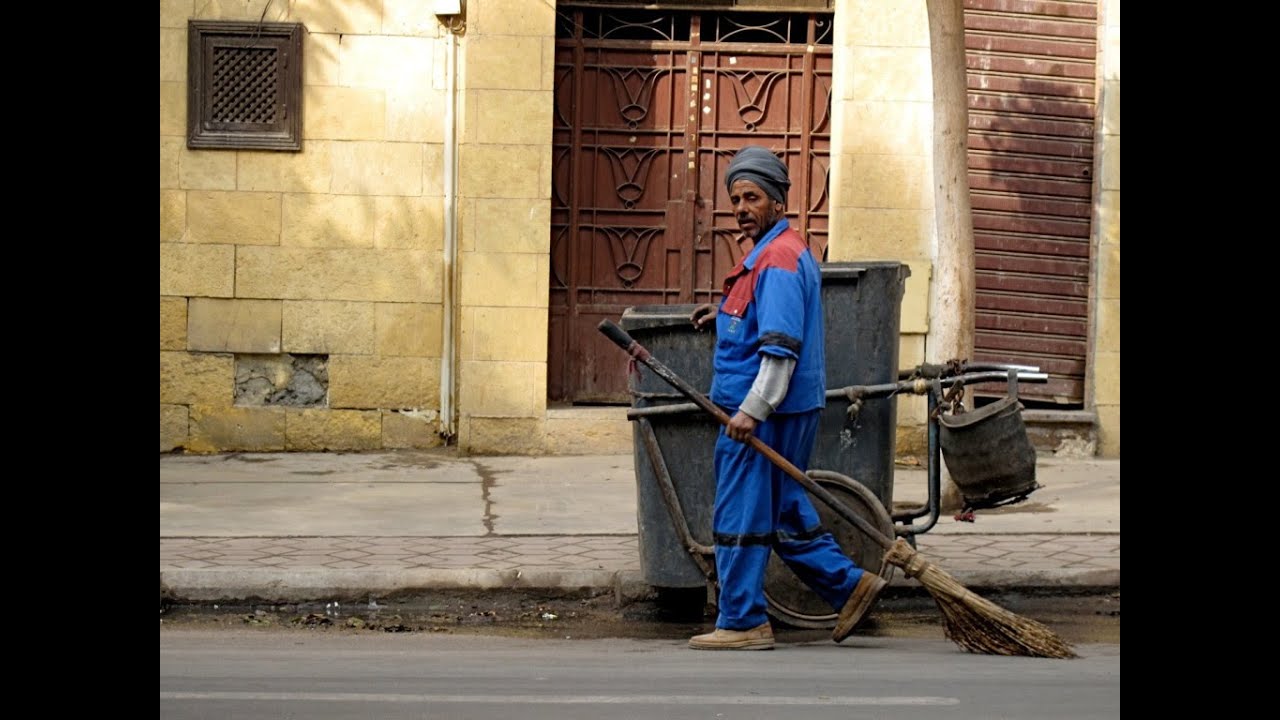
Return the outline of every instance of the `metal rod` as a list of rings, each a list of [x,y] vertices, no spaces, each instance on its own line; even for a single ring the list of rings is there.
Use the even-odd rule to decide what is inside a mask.
[[[927,393],[928,403],[928,419],[927,443],[928,463],[928,500],[921,515],[928,513],[929,519],[920,525],[909,525],[895,528],[895,533],[902,537],[909,537],[927,532],[936,524],[940,514],[940,447],[938,429],[934,411],[938,404],[938,397],[941,392],[939,384],[932,392]],[[895,522],[899,519],[895,515]]]

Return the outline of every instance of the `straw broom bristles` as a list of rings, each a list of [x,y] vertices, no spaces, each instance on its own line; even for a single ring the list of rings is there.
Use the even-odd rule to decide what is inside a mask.
[[[943,616],[945,636],[968,651],[974,653],[1067,659],[1078,657],[1070,645],[1041,623],[1015,614],[971,592],[943,570],[920,557],[904,538],[898,538],[885,554],[884,561],[902,569],[907,577],[918,579],[930,593]]]

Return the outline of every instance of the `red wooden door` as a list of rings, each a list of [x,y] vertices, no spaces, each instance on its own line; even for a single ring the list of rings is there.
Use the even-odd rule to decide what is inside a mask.
[[[625,357],[595,329],[602,318],[617,321],[629,306],[715,301],[724,275],[745,253],[722,183],[731,156],[745,144],[759,144],[774,150],[789,166],[793,183],[787,208],[794,227],[807,230],[811,246],[821,258],[827,239],[831,66],[831,13],[725,12],[578,7],[562,4],[558,12],[553,152],[548,392],[551,402],[628,403]]]

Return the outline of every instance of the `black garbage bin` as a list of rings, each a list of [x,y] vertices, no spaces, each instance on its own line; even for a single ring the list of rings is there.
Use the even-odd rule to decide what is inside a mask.
[[[711,520],[714,501],[714,445],[720,424],[699,409],[686,412],[644,415],[645,423],[633,422],[633,450],[637,484],[637,512],[641,571],[646,583],[659,588],[689,588],[704,585],[707,578],[682,541],[661,490],[659,469],[655,468],[642,434],[650,427],[692,540],[705,546],[711,545]],[[888,383],[897,380],[901,300],[909,269],[900,262],[846,262],[821,265],[828,390],[849,386]],[[829,397],[809,467],[819,484],[887,534],[893,535],[887,509],[891,507],[896,428],[896,398],[866,400],[851,423],[847,416],[849,400]],[[622,313],[621,327],[694,388],[708,394],[713,373],[714,331],[696,331],[688,320],[695,304],[633,306]],[[835,614],[773,555],[766,579],[766,593],[774,616],[802,627],[826,627],[834,622]],[[636,363],[629,380],[633,410],[689,403],[682,395],[644,365]],[[864,566],[877,570],[884,551],[814,497],[815,506],[846,552]]]

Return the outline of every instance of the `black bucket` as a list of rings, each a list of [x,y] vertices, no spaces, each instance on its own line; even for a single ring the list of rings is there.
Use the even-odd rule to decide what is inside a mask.
[[[1024,408],[1018,400],[1016,372],[1010,371],[1009,394],[1000,400],[970,412],[939,415],[939,442],[945,463],[964,500],[966,509],[990,508],[1023,500],[1030,493],[1040,487],[1035,478],[1036,455],[1021,414]]]

